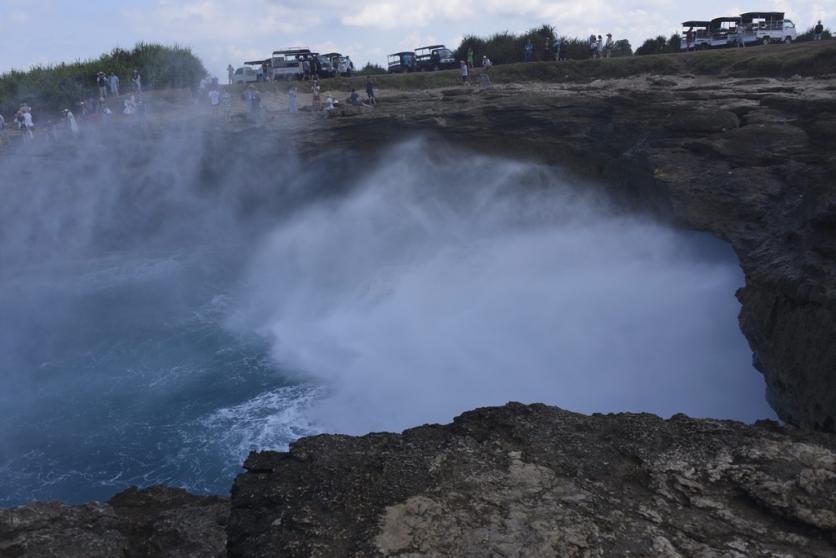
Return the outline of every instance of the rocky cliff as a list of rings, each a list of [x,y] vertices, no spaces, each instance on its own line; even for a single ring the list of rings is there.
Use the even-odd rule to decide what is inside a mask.
[[[749,426],[734,422],[626,414],[589,417],[539,405],[513,405],[469,412],[448,425],[419,427],[400,434],[372,434],[364,437],[322,436],[300,440],[286,453],[252,453],[230,499],[196,497],[166,487],[122,493],[107,503],[72,507],[42,503],[0,512],[0,556],[214,556],[227,552],[232,556],[500,555],[625,556],[836,556],[836,439],[832,434],[767,423]],[[742,78],[682,75],[584,82],[467,87],[392,93],[373,111],[341,110],[331,118],[302,114],[293,122],[278,113],[263,132],[289,138],[311,158],[330,146],[370,151],[419,133],[477,151],[564,165],[599,180],[600,187],[631,210],[649,211],[676,224],[712,232],[732,243],[746,275],[740,323],[767,382],[769,401],[787,423],[828,431],[836,431],[836,187],[836,77]]]
[[[755,365],[766,377],[767,398],[780,417],[789,423],[833,432],[836,426],[836,183],[836,76],[785,79],[696,77],[687,75],[673,78],[653,76],[569,84],[533,84],[411,92],[393,95],[375,111],[343,111],[335,118],[314,123],[294,135],[300,146],[316,153],[324,144],[371,150],[417,133],[430,133],[453,144],[482,152],[564,165],[584,175],[595,177],[610,196],[638,211],[651,211],[682,226],[709,231],[729,241],[738,255],[747,280],[737,296],[743,305],[739,323],[753,350]]]

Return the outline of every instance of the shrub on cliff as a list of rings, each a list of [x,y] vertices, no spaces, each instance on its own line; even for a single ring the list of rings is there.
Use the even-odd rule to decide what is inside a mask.
[[[114,71],[121,80],[120,87],[122,91],[130,91],[130,77],[133,69],[137,69],[143,74],[143,88],[171,88],[191,86],[207,75],[202,62],[187,47],[140,43],[131,50],[118,48],[95,59],[45,66],[35,66],[27,71],[13,70],[0,76],[0,113],[12,114],[20,103],[27,102],[37,110],[55,111],[76,105],[79,100],[96,95],[96,72],[103,71],[109,74]]]
[[[636,55],[644,55],[680,52],[681,46],[681,38],[679,34],[673,34],[670,38],[666,39],[664,36],[660,35],[655,38],[647,39],[642,46],[636,50]]]
[[[354,74],[359,75],[363,76],[368,75],[377,75],[386,74],[387,70],[379,65],[367,62],[365,66]]]
[[[531,40],[534,46],[533,61],[543,61],[545,47],[551,45],[555,36],[554,26],[544,25],[538,28],[534,28],[524,33],[517,35],[506,31],[492,35],[486,39],[473,35],[466,35],[454,53],[457,60],[466,60],[468,49],[472,48],[474,52],[474,59],[478,66],[483,55],[488,56],[494,64],[505,64],[523,61],[523,54],[526,43]]]
[[[815,27],[810,27],[807,31],[802,34],[799,34],[796,39],[796,42],[801,42],[810,41],[814,40],[815,36]],[[833,38],[833,35],[830,29],[824,28],[822,35],[822,40],[828,40]]]

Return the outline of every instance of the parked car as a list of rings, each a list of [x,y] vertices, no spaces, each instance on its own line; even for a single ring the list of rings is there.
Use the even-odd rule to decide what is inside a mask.
[[[688,30],[692,30],[694,34],[694,41],[693,48],[699,49],[708,48],[711,42],[711,22],[707,21],[687,21],[682,23],[683,28],[681,46],[681,50],[685,50],[689,47],[686,40]]]
[[[415,52],[407,51],[388,55],[388,73],[404,73],[416,71],[416,57]]]
[[[245,65],[236,69],[233,75],[233,83],[237,84],[254,82],[262,80],[260,67],[257,69],[249,65]]]
[[[434,45],[419,48],[415,50],[416,58],[416,68],[420,71],[435,71],[445,69],[457,68],[459,66],[452,52],[443,45]]]
[[[746,44],[761,43],[765,45],[775,42],[781,42],[790,43],[798,37],[793,21],[784,19],[784,12],[751,12],[741,14],[741,26],[744,30],[744,40]]]

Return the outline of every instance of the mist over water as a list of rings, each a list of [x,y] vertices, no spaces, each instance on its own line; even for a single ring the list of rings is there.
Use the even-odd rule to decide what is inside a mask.
[[[395,147],[371,163],[336,153],[314,162],[298,160],[277,138],[243,136],[223,139],[195,130],[173,131],[147,142],[116,135],[54,158],[32,153],[0,160],[0,380],[0,505],[55,498],[73,502],[106,497],[131,484],[169,483],[200,492],[226,492],[249,449],[283,448],[296,437],[323,431],[362,433],[448,420],[465,409],[514,401],[551,403],[582,412],[648,411],[667,416],[676,412],[749,421],[774,415],[764,401],[762,377],[750,367],[751,355],[735,320],[739,307],[733,293],[744,281],[730,247],[706,235],[684,232],[613,211],[580,182],[543,167],[453,151],[436,142],[416,141]]]

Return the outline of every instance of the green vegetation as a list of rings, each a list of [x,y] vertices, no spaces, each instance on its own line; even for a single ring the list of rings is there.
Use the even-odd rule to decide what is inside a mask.
[[[387,70],[379,65],[367,62],[365,66],[354,74],[364,76],[369,75],[377,75],[386,74]]]
[[[517,35],[507,32],[497,33],[487,38],[483,38],[473,35],[466,36],[455,51],[456,60],[466,60],[468,51],[473,50],[475,62],[478,66],[483,55],[487,55],[495,65],[515,63],[522,61],[525,46],[530,39],[534,46],[532,61],[554,60],[551,46],[555,38],[555,28],[547,24],[540,27],[531,29],[523,34]],[[592,56],[588,40],[575,38],[561,37],[561,58],[568,60],[589,60]],[[632,56],[632,48],[628,40],[619,40],[614,43],[612,57]]]
[[[661,35],[655,38],[646,40],[636,51],[636,55],[647,55],[667,53],[677,53],[681,51],[682,39],[680,35],[675,33],[668,39]]]
[[[132,50],[116,49],[95,59],[51,66],[36,66],[27,71],[12,71],[0,76],[0,113],[8,115],[15,112],[20,103],[27,102],[37,111],[57,111],[62,108],[75,106],[81,99],[96,96],[96,73],[101,70],[109,74],[114,71],[120,78],[120,90],[129,92],[131,72],[135,69],[141,71],[144,89],[187,87],[196,83],[207,74],[202,62],[187,48],[179,46],[164,46],[156,44],[139,43]]]
[[[815,37],[815,27],[810,27],[807,31],[797,36],[796,41],[797,42],[813,41]],[[829,40],[833,38],[833,34],[829,28],[825,28],[822,33],[822,40]]]

